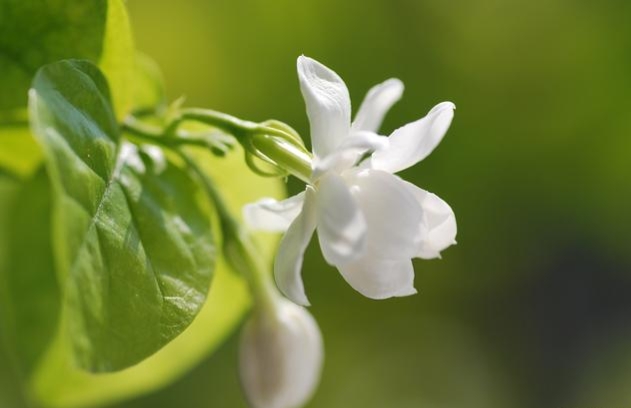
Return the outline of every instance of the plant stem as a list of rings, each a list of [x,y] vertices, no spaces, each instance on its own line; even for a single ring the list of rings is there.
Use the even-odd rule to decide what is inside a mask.
[[[228,133],[235,135],[238,138],[245,131],[255,131],[260,126],[257,123],[243,120],[227,114],[208,109],[192,108],[185,108],[180,110],[176,116],[172,120],[172,126],[177,127],[182,121],[190,120],[200,122],[223,130]]]
[[[143,123],[130,115],[123,124],[123,129],[129,132],[133,137],[138,139],[142,142],[157,144],[169,148],[174,148],[185,145],[200,146],[198,147],[212,148],[212,141],[207,138],[191,136],[187,134],[169,135],[161,128]]]
[[[233,217],[224,200],[211,178],[204,172],[190,156],[180,149],[173,150],[179,155],[200,180],[206,192],[213,203],[218,213],[223,234],[223,249],[224,255],[233,268],[245,277],[248,283],[255,302],[266,310],[275,310],[277,302],[280,296],[268,272],[268,268],[262,260],[258,249],[248,233],[242,228],[237,220]]]
[[[193,145],[209,147],[208,141],[202,138],[178,137],[176,130],[181,123],[188,120],[195,121],[214,127],[235,137],[247,150],[251,149],[261,154],[283,169],[306,183],[310,183],[311,169],[311,156],[291,141],[295,140],[282,130],[256,123],[242,120],[223,113],[205,109],[189,108],[180,110],[165,129],[145,124],[130,115],[123,124],[124,129],[146,142],[151,142],[171,147],[181,145]]]

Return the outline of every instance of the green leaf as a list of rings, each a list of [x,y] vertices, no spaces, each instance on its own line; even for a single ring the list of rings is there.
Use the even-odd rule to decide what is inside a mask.
[[[129,19],[124,5],[121,0],[108,0],[107,5],[107,11],[105,31],[102,41],[102,50],[98,64],[108,81],[112,94],[112,99],[117,117],[121,119],[131,110],[135,91],[134,77],[136,60],[132,34]],[[69,58],[84,58],[76,55]]]
[[[50,340],[55,334],[60,305],[59,293],[53,265],[53,258],[50,240],[50,192],[47,175],[44,171],[39,171],[32,179],[21,184],[10,205],[10,209],[1,212],[9,215],[4,230],[8,238],[4,247],[8,254],[2,266],[2,286],[6,293],[2,293],[3,327],[6,339],[19,360],[21,370],[26,374],[31,372],[46,349]],[[5,313],[11,309],[11,316]]]
[[[214,270],[215,250],[209,219],[210,210],[201,204],[199,187],[186,172],[170,161],[156,148],[139,149],[122,140],[111,105],[107,82],[96,66],[86,61],[71,60],[54,63],[42,68],[35,77],[29,103],[33,132],[43,148],[53,188],[53,241],[57,270],[63,293],[62,335],[70,341],[76,362],[82,368],[97,372],[120,370],[142,361],[179,335],[192,321],[204,304]]]
[[[0,111],[25,109],[27,101],[27,92],[36,71],[43,65],[66,58],[83,58],[99,64],[112,84],[116,108],[120,115],[130,107],[131,97],[130,81],[133,74],[133,43],[127,15],[121,0],[97,0],[93,1],[71,0],[48,1],[36,0],[3,0],[0,4],[0,91]]]
[[[134,95],[137,91],[136,67],[131,29],[125,8],[121,0],[100,0],[87,2],[79,0],[46,1],[36,0],[2,0],[0,4],[0,109],[0,165],[10,169],[23,177],[29,177],[41,162],[41,151],[28,129],[26,106],[28,89],[35,73],[40,66],[65,58],[85,58],[99,64],[112,86],[113,99],[119,119],[132,109]]]
[[[102,406],[163,387],[186,372],[219,346],[240,320],[249,307],[250,302],[246,284],[239,276],[230,271],[223,260],[219,260],[216,270],[216,275],[207,302],[193,323],[179,336],[156,353],[140,363],[122,371],[93,375],[75,367],[67,357],[66,343],[69,339],[59,336],[54,342],[29,385],[34,398],[41,404],[47,407],[64,408]]]
[[[0,197],[3,197],[0,201],[0,271],[2,271],[10,252],[7,246],[11,236],[9,228],[11,217],[10,213],[17,196],[19,192],[21,183],[18,177],[12,172],[0,167]],[[4,287],[0,276],[0,305],[3,298],[5,298],[4,293],[1,292]],[[4,332],[0,326],[0,328],[0,334]]]
[[[33,408],[28,406],[21,392],[21,386],[13,370],[11,359],[6,350],[2,348],[0,343],[0,406],[14,408]]]
[[[65,332],[59,332],[40,360],[34,373],[29,376],[28,387],[32,399],[42,406],[63,408],[101,406],[153,390],[169,383],[180,376],[218,347],[233,330],[249,307],[250,301],[246,284],[238,275],[229,270],[221,256],[217,264],[214,280],[206,303],[193,323],[179,336],[156,353],[135,366],[118,372],[94,375],[85,372],[74,366],[69,350],[69,341]],[[242,152],[238,146],[236,151],[222,159],[198,152],[198,158],[224,194],[236,214],[243,205],[265,195],[282,198],[284,191],[283,183],[277,179],[261,178],[248,171],[242,159]],[[22,226],[25,237],[11,246],[18,247],[23,240],[37,242],[36,235],[42,235],[41,231],[50,231],[50,227],[33,218],[33,222],[27,221],[13,223]],[[0,301],[11,299],[14,316],[23,315],[32,300],[28,292],[17,292],[14,287],[11,298],[0,293]],[[48,279],[54,266],[49,263],[47,267],[41,268],[14,270],[9,272],[29,275],[49,283],[49,290],[54,291],[58,284]],[[258,236],[264,259],[270,266],[277,240],[275,235]],[[9,191],[19,191],[13,178],[7,178],[7,190],[0,182],[0,192],[3,198],[10,198]],[[3,199],[0,203],[0,244],[10,243],[1,236],[6,231],[1,220],[14,218],[14,214],[3,217],[2,204],[9,202]],[[30,324],[37,325],[51,318],[51,314],[40,308],[41,316],[31,316]],[[30,257],[41,257],[46,255],[35,251],[33,246]],[[25,209],[23,214],[33,214],[29,209]],[[23,356],[27,352],[19,350],[18,355]],[[14,349],[23,343],[17,343],[13,343]],[[2,252],[3,245],[0,245],[0,260]],[[37,266],[32,261],[26,265]],[[21,204],[11,206],[19,209]],[[18,252],[12,256],[22,256]]]
[[[65,408],[104,405],[156,389],[167,384],[180,376],[219,346],[240,320],[249,307],[250,301],[246,284],[238,275],[229,270],[223,259],[219,258],[212,286],[206,303],[193,323],[178,337],[155,354],[135,366],[119,372],[95,375],[87,373],[75,367],[70,355],[67,334],[60,332],[55,336],[41,336],[54,339],[37,364],[36,370],[29,375],[28,388],[31,397],[40,406]],[[6,244],[24,250],[11,252],[12,257],[22,257],[27,250],[30,258],[46,258],[47,251],[36,250],[46,243],[37,238],[50,234],[50,225],[46,225],[43,219],[48,218],[41,204],[32,201],[30,208],[21,207],[28,203],[28,196],[46,196],[41,192],[37,193],[36,183],[43,189],[48,189],[39,178],[23,189],[30,194],[23,193],[24,200],[10,206],[15,210],[25,215],[7,214],[2,205],[14,202],[8,199],[21,192],[19,180],[7,175],[5,184],[0,177],[0,193],[4,199],[0,201],[0,261]],[[242,160],[242,151],[236,151],[224,158],[218,158],[199,152],[199,158],[227,197],[236,213],[246,203],[251,202],[266,194],[281,198],[283,194],[283,183],[275,179],[262,179],[249,172]],[[56,281],[49,278],[54,272],[53,263],[42,263],[14,260],[9,257],[9,262],[22,265],[19,270],[0,271],[29,276],[40,281],[40,287],[46,282],[50,294],[54,294],[57,287]],[[39,300],[23,288],[12,287],[9,292],[13,296],[0,295],[0,304],[4,312],[6,302],[11,301],[12,321],[25,315],[31,307],[30,303]],[[23,335],[13,334],[11,344],[15,354],[20,357],[40,352],[38,346],[21,351]],[[269,235],[259,241],[266,261],[270,265],[277,237]],[[54,318],[54,310],[36,309],[40,311],[40,316],[30,315],[30,319],[21,324],[35,326]],[[12,235],[4,226],[3,220],[17,219],[13,225],[22,229],[22,238],[13,242],[2,237]],[[13,332],[4,326],[0,332],[5,333]],[[6,285],[0,280],[0,289],[6,289]],[[34,206],[40,206],[37,213],[33,213]],[[24,280],[12,276],[13,281]],[[25,369],[26,361],[21,365]]]
[[[0,406],[17,408],[26,407],[23,396],[19,394],[21,390],[16,373],[15,359],[16,355],[14,347],[8,347],[11,340],[8,336],[10,332],[7,319],[9,312],[7,306],[9,301],[8,296],[9,292],[6,282],[5,268],[10,254],[8,246],[13,240],[10,228],[12,217],[12,212],[21,190],[22,182],[17,176],[0,167],[0,223]]]
[[[105,17],[107,10],[107,3],[103,1],[82,2],[69,0],[61,1],[55,7],[49,2],[29,0],[6,0],[0,3],[0,72],[2,72],[2,93],[0,93],[0,109],[22,108],[26,106],[28,89],[33,76],[39,67],[55,60],[71,57],[81,57],[97,61],[100,55],[105,28]]]
[[[135,366],[118,372],[93,375],[76,368],[69,356],[68,339],[61,335],[57,336],[39,364],[28,385],[32,396],[39,405],[56,408],[64,408],[101,406],[154,390],[163,386],[178,378],[219,346],[234,329],[251,304],[246,284],[241,277],[230,270],[223,259],[219,257],[213,282],[206,303],[193,323],[179,336],[155,354]],[[240,207],[265,195],[281,199],[284,195],[284,185],[279,179],[261,178],[249,171],[242,159],[243,153],[238,146],[235,152],[221,159],[200,151],[197,157],[226,197],[235,214],[240,214]],[[266,234],[257,237],[265,262],[271,264],[277,241],[277,235]],[[43,315],[34,322],[47,317]],[[42,268],[39,273],[47,273]]]

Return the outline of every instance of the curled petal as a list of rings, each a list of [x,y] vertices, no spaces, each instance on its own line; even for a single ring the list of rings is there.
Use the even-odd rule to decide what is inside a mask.
[[[318,190],[316,207],[318,236],[321,249],[325,259],[330,265],[341,265],[356,259],[363,254],[365,249],[367,225],[359,206],[350,191],[343,178],[335,174],[331,173],[326,175],[321,179]]]
[[[315,156],[322,158],[333,152],[345,137],[349,136],[350,128],[350,112],[351,108],[348,90],[344,82],[336,73],[320,63],[308,57],[300,56],[297,63],[300,86],[305,101],[310,124],[311,139]]]
[[[339,147],[340,150],[355,150],[363,152],[381,150],[386,148],[389,144],[389,139],[374,132],[370,131],[353,131],[351,135],[342,142]]]
[[[312,236],[316,226],[315,199],[315,194],[312,188],[308,186],[304,198],[304,204],[302,210],[289,227],[287,231],[281,240],[274,264],[274,273],[277,286],[284,295],[295,303],[306,306],[310,304],[304,290],[304,286],[301,275],[301,271],[304,253]]]
[[[389,146],[385,149],[377,151],[372,155],[372,167],[392,173],[400,171],[412,166],[427,157],[441,141],[449,127],[453,118],[455,105],[449,101],[436,105],[424,118],[408,124],[394,131],[389,138]]]
[[[354,133],[343,141],[336,151],[321,159],[315,159],[312,177],[313,180],[317,180],[329,171],[340,173],[356,164],[362,155],[370,151],[374,151],[386,148],[388,144],[388,138],[368,131],[359,131]]]
[[[256,230],[275,232],[279,232],[286,231],[302,209],[305,193],[303,192],[282,201],[278,201],[271,198],[264,198],[254,203],[248,204],[243,207],[243,216],[247,225]]]
[[[368,225],[367,240],[367,251],[385,259],[411,259],[417,251],[419,238],[418,227],[422,220],[422,211],[415,197],[406,187],[403,181],[398,177],[383,171],[368,169],[346,175],[352,191],[359,205]]]
[[[339,267],[340,272],[346,281],[356,290],[366,297],[373,299],[384,299],[394,297],[400,297],[412,295],[418,293],[414,287],[414,271],[411,259],[395,260],[381,258],[370,252],[368,252],[365,256],[358,260],[349,264]]]
[[[363,101],[355,117],[352,127],[353,130],[361,131],[362,130],[374,132],[378,132],[382,122],[386,114],[395,103],[401,98],[404,88],[403,82],[395,78],[391,78],[382,83],[377,85],[370,89]]]
[[[431,259],[440,257],[440,252],[452,245],[456,243],[455,239],[457,232],[457,226],[454,212],[448,204],[437,196],[418,187],[408,182],[404,182],[409,191],[415,196],[423,211],[423,220],[420,226],[419,231],[421,237],[418,249],[415,257],[426,259]]]
[[[323,358],[323,343],[320,331],[313,317],[303,308],[285,300],[281,300],[274,311],[257,310],[243,328],[239,352],[239,367],[241,382],[250,405],[254,408],[291,408],[303,406],[312,395],[319,381]]]

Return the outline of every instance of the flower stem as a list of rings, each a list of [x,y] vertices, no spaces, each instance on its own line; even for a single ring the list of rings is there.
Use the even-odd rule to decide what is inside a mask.
[[[180,110],[171,121],[171,126],[176,127],[182,122],[189,120],[199,122],[221,129],[227,133],[231,134],[238,138],[245,132],[256,130],[260,126],[257,123],[243,120],[227,114],[208,109],[192,108],[185,108]]]
[[[292,136],[280,129],[262,124],[242,120],[226,114],[207,109],[191,108],[179,110],[176,115],[170,119],[169,124],[163,129],[143,123],[131,115],[123,123],[123,128],[142,140],[169,146],[187,145],[208,146],[209,142],[205,138],[181,137],[177,135],[177,128],[185,121],[195,121],[211,126],[235,137],[240,144],[250,151],[254,150],[257,156],[267,158],[282,169],[309,184],[311,173],[311,158],[309,153],[296,143],[297,136]]]
[[[255,302],[260,307],[266,310],[275,310],[280,295],[275,286],[259,251],[249,234],[244,230],[233,216],[213,181],[197,164],[190,156],[180,149],[174,151],[183,159],[186,164],[200,180],[205,191],[214,204],[219,216],[223,238],[223,253],[232,268],[243,275],[247,280]]]
[[[173,123],[186,120],[195,120],[223,130],[235,136],[242,144],[248,142],[256,149],[274,162],[279,164],[283,169],[305,182],[309,183],[311,172],[311,157],[307,152],[300,149],[294,144],[290,142],[287,134],[279,129],[252,122],[239,119],[226,114],[206,109],[189,108],[181,110]],[[248,136],[250,140],[242,140]]]
[[[134,117],[130,116],[125,119],[123,125],[123,129],[127,131],[132,135],[132,139],[139,139],[139,141],[159,145],[168,148],[176,148],[180,146],[190,145],[199,147],[210,148],[214,150],[229,143],[225,135],[207,135],[202,134],[196,135],[185,132],[179,132],[175,134],[169,133],[161,128],[143,123]]]

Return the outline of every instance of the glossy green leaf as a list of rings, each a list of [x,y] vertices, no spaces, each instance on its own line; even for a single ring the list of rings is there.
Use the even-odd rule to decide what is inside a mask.
[[[68,339],[58,335],[30,382],[30,389],[36,401],[47,407],[64,408],[101,406],[160,388],[177,378],[222,344],[223,340],[233,331],[251,304],[246,283],[240,276],[229,269],[222,257],[219,257],[213,282],[206,303],[193,323],[179,336],[155,354],[135,366],[118,372],[93,375],[76,368],[68,358]],[[196,157],[224,194],[235,214],[239,214],[242,206],[267,194],[280,199],[284,196],[284,184],[278,179],[260,178],[248,170],[242,159],[243,152],[237,147],[236,151],[224,158],[209,156],[206,152],[198,151]],[[265,261],[271,265],[277,241],[277,235],[266,234],[257,237]]]
[[[228,269],[225,263],[221,260],[217,263],[216,274],[207,302],[193,323],[179,336],[156,353],[138,364],[124,370],[110,373],[91,374],[76,368],[68,358],[67,346],[68,338],[63,336],[57,337],[45,357],[30,384],[30,389],[36,401],[47,407],[64,408],[101,406],[151,391],[166,385],[183,374],[220,345],[227,335],[231,333],[249,307],[250,302],[246,284],[242,279]]]
[[[238,275],[229,270],[224,261],[219,257],[213,284],[206,303],[193,323],[179,336],[155,354],[135,366],[118,372],[93,375],[76,368],[70,356],[67,335],[59,332],[30,377],[28,388],[37,405],[63,408],[100,406],[147,392],[167,384],[180,376],[219,346],[233,330],[248,308],[250,303],[246,284]],[[200,150],[197,157],[225,195],[237,215],[243,205],[267,194],[281,199],[285,191],[282,182],[276,179],[261,178],[248,171],[242,160],[242,152],[238,150],[223,158],[215,158]],[[14,222],[23,226],[24,239],[38,242],[35,236],[50,228],[34,217],[32,221]],[[22,315],[33,299],[26,293],[20,292],[22,296],[0,297],[0,301],[10,299],[14,302],[11,309],[15,315]],[[49,288],[54,291],[56,283],[47,278],[53,272],[52,263],[46,267],[11,272],[35,276],[50,284]],[[272,235],[258,237],[264,258],[270,266],[277,238]],[[7,179],[6,190],[0,182],[1,197],[8,199],[19,185],[12,177]],[[4,230],[2,220],[14,218],[14,214],[3,217],[2,204],[10,202],[3,199],[0,203],[0,244],[9,242],[2,239]],[[30,323],[36,325],[50,318],[51,314],[40,308],[41,316],[31,316]],[[33,248],[31,255],[41,257]],[[13,247],[19,246],[21,240],[13,243]],[[23,214],[30,213],[29,209],[23,209]],[[0,245],[0,259],[2,259],[2,245]],[[18,252],[12,252],[13,256],[20,256]],[[37,266],[34,261],[26,265]],[[24,355],[25,351],[19,351],[20,355]],[[13,208],[21,208],[19,204]]]
[[[112,107],[106,80],[95,66],[85,61],[70,60],[44,66],[36,76],[30,94],[30,114],[33,132],[43,148],[53,188],[53,244],[58,274],[63,293],[62,329],[71,343],[76,363],[87,370],[99,372],[119,370],[140,362],[179,335],[192,321],[204,304],[214,270],[215,252],[208,211],[201,203],[199,187],[186,172],[171,162],[156,148],[139,149],[122,140]]]

